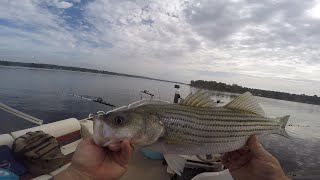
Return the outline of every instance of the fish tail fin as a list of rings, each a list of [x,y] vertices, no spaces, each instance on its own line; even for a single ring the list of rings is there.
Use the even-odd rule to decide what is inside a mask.
[[[290,115],[286,115],[288,116],[281,117],[280,120],[280,125],[282,129],[284,129],[289,119]]]
[[[278,134],[287,138],[291,138],[290,137],[287,133],[285,129],[287,123],[289,119],[290,115],[286,115],[288,116],[281,117],[279,121],[280,121],[280,126],[281,128],[279,133]]]

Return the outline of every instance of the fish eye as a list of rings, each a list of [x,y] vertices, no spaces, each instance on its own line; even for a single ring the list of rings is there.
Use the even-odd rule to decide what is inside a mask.
[[[115,116],[114,119],[113,124],[116,125],[121,125],[125,123],[126,122],[126,118],[123,116]]]

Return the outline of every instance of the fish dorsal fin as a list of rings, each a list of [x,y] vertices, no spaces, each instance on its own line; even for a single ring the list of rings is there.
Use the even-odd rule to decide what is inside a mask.
[[[265,114],[263,110],[260,106],[259,104],[254,97],[250,92],[247,92],[239,96],[232,101],[228,103],[228,104],[224,106],[225,108],[239,110],[249,112],[262,116],[266,115]]]
[[[214,106],[214,103],[210,98],[209,94],[204,90],[201,90],[194,94],[190,93],[184,100],[179,103],[182,105],[197,107],[210,107]]]

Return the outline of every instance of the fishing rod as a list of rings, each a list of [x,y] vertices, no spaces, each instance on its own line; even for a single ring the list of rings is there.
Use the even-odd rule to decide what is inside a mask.
[[[95,99],[93,99],[83,96],[72,93],[71,93],[67,95],[72,95],[72,96],[80,98],[86,100],[95,102],[101,104],[112,107],[113,108],[117,107],[113,104],[109,103],[105,101],[100,97],[98,97]]]
[[[140,92],[151,96],[152,97],[155,95],[151,93],[147,90],[142,90],[144,91],[140,91]]]
[[[102,104],[112,107],[117,107],[114,105],[106,102],[100,97],[95,100],[92,100],[92,101]]]
[[[141,92],[142,93],[150,96],[151,100],[154,96],[155,95],[151,93],[147,90],[140,91],[140,92],[139,96],[140,94],[140,99],[143,99]]]

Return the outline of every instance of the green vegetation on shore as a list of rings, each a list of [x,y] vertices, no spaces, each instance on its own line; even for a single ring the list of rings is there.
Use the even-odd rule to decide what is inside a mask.
[[[160,79],[147,77],[143,76],[133,75],[121,73],[112,72],[108,71],[92,69],[82,68],[78,67],[66,66],[55,65],[49,64],[31,63],[17,62],[4,61],[0,61],[0,66],[8,66],[27,67],[35,68],[50,69],[64,70],[71,71],[86,72],[93,73],[104,74],[113,75],[130,77],[146,79],[153,80],[168,82],[180,84],[184,84],[184,83]]]
[[[250,92],[254,95],[257,96],[265,97],[270,98],[283,100],[313,104],[320,105],[320,99],[317,95],[311,96],[310,96],[303,94],[299,95],[297,94],[293,94],[282,92],[273,91],[257,89],[249,88],[240,86],[235,84],[229,85],[224,83],[213,81],[196,80],[196,81],[192,80],[190,84],[190,86],[204,89],[215,90],[225,92],[239,93]]]

